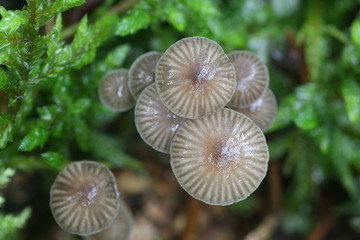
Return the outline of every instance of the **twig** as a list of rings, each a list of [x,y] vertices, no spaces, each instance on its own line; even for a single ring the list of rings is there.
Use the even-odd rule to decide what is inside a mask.
[[[273,232],[277,227],[279,223],[279,217],[276,215],[267,215],[269,216],[265,217],[258,227],[256,229],[245,236],[244,240],[262,240],[269,239]]]
[[[62,39],[64,40],[69,38],[74,35],[79,26],[79,23],[74,23],[76,24],[73,24],[65,28],[62,32]]]
[[[118,4],[113,7],[108,11],[111,13],[115,13],[117,14],[123,12],[127,10],[138,3],[140,1],[138,0],[125,0],[123,1],[122,1]]]
[[[333,223],[333,219],[330,217],[328,216],[321,219],[320,220],[307,238],[307,240],[320,240],[325,239],[326,235],[328,232]]]
[[[55,23],[56,15],[54,15],[54,17],[46,24],[45,25],[43,29],[44,33],[44,35],[46,35],[50,33]],[[55,0],[50,0],[51,3],[55,2],[53,1]]]
[[[55,23],[56,16],[54,16],[44,27],[43,29],[44,33],[44,35],[46,35],[50,33],[51,33],[53,27]]]
[[[119,14],[129,9],[135,5],[140,1],[138,0],[126,0],[122,1],[118,4],[112,7],[109,11],[109,13],[112,13]],[[63,40],[67,39],[75,34],[76,30],[78,29],[79,23],[75,23],[65,28],[62,32],[62,38]]]

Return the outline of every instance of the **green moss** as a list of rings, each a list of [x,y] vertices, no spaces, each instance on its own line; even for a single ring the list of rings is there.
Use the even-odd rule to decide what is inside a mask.
[[[251,50],[264,60],[269,68],[272,89],[277,97],[279,105],[277,117],[272,127],[266,132],[269,137],[270,153],[274,160],[282,160],[282,176],[289,183],[283,188],[284,206],[289,222],[283,226],[288,231],[296,231],[293,226],[301,224],[301,231],[307,231],[306,219],[314,219],[314,214],[304,215],[295,208],[301,201],[307,206],[316,203],[317,190],[329,182],[336,182],[347,196],[336,208],[345,210],[338,214],[354,216],[353,206],[360,197],[359,187],[360,92],[359,72],[360,46],[360,22],[356,12],[348,10],[358,8],[360,3],[349,0],[339,1],[289,1],[289,12],[284,12],[282,0],[241,0],[206,0],[196,1],[180,0],[160,1],[156,0],[128,1],[128,6],[114,6],[114,1],[108,0],[93,13],[86,15],[76,24],[63,28],[62,12],[86,2],[82,0],[28,0],[22,10],[7,10],[0,5],[0,86],[1,96],[6,96],[7,104],[0,117],[0,160],[4,167],[0,171],[2,178],[8,176],[8,169],[51,169],[54,174],[70,161],[86,157],[105,162],[110,166],[125,168],[143,169],[142,161],[136,156],[128,154],[129,142],[138,144],[132,113],[119,115],[104,108],[98,100],[97,85],[104,74],[110,70],[122,67],[127,69],[136,57],[149,50],[163,50],[182,37],[198,35],[208,37],[220,43],[227,52],[237,49]],[[23,226],[30,213],[28,208],[17,216],[0,215],[0,234],[11,234]],[[42,27],[56,18],[50,32],[42,32]],[[12,239],[1,235],[0,239]]]

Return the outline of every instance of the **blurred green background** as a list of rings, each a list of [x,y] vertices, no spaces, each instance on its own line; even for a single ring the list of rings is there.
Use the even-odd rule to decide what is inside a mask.
[[[154,180],[154,168],[170,172],[169,156],[157,153],[143,143],[136,132],[132,110],[121,114],[108,111],[100,104],[97,93],[97,84],[110,69],[128,68],[139,55],[152,50],[163,52],[176,41],[186,36],[205,36],[218,42],[226,53],[239,49],[251,50],[266,63],[270,74],[270,87],[276,95],[279,106],[276,120],[270,129],[265,132],[271,155],[267,177],[256,192],[244,201],[228,207],[210,208],[207,219],[198,215],[196,223],[189,223],[187,208],[193,204],[179,187],[169,189],[171,199],[180,199],[171,204],[170,217],[184,216],[183,226],[175,221],[171,233],[166,233],[164,225],[154,224],[156,232],[150,239],[256,239],[320,239],[360,239],[360,13],[360,0],[197,0],[171,0],[167,1],[153,0],[87,0],[32,0],[22,1],[0,0],[0,190],[1,196],[0,239],[81,239],[46,230],[41,225],[54,226],[48,207],[48,191],[57,173],[70,162],[84,159],[98,161],[121,173],[130,172],[138,178]],[[124,195],[134,214],[140,217],[143,209],[133,202],[147,201],[143,195],[159,196],[148,190]],[[209,207],[198,203],[195,208],[200,212]],[[205,230],[211,227],[220,233],[226,230],[226,236]],[[227,221],[215,222],[216,214]],[[195,224],[194,230],[189,231],[189,224]]]

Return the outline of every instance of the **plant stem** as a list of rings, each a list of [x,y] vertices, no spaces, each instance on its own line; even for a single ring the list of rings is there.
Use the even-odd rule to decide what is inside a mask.
[[[35,42],[38,30],[36,27],[36,0],[28,0],[28,9],[30,14],[29,23],[31,27],[29,27],[22,37],[27,43],[25,49],[19,50],[23,60],[22,65],[18,66],[19,72],[17,86],[13,92],[9,94],[9,112],[11,116],[15,119],[15,117],[22,106],[23,100],[25,94],[31,94],[28,88],[30,76],[30,72],[32,65],[33,56],[33,52],[35,47]],[[21,41],[21,39],[17,39],[19,44]]]
[[[109,13],[112,13],[119,14],[129,9],[135,5],[140,1],[138,0],[126,0],[122,1],[118,4],[112,7],[109,11]],[[79,23],[75,23],[65,28],[62,32],[62,39],[64,40],[69,38],[74,35],[77,29],[78,29]]]

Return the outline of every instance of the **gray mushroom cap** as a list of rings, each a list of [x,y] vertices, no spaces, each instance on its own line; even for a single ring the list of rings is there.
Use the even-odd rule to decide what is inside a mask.
[[[98,163],[90,161],[78,161],[70,164],[59,173],[50,190],[50,207],[55,220],[61,228],[70,233],[84,236],[98,232],[110,226],[117,215],[120,203],[116,184],[114,176],[108,168]]]
[[[277,110],[277,102],[275,96],[271,90],[267,89],[265,93],[261,98],[257,100],[248,107],[244,108],[234,108],[234,110],[240,112],[244,114],[254,121],[255,125],[256,124],[264,131],[270,127],[274,120],[276,116]]]
[[[268,147],[264,136],[261,130],[249,118],[242,114],[230,109],[223,109],[202,119],[187,119],[179,128],[173,139],[171,146],[171,167],[180,185],[193,197],[209,204],[216,205],[228,205],[246,198],[257,188],[265,176],[267,171],[269,156]]]
[[[139,98],[135,107],[135,124],[141,138],[149,145],[155,149],[161,152],[166,153],[170,153],[170,147],[171,141],[177,129],[185,119],[175,114],[166,108],[162,102],[157,92],[156,88],[154,84],[153,84],[144,89]]]
[[[235,89],[235,71],[233,66],[229,59],[222,49],[220,45],[209,39],[202,37],[189,37],[178,41],[167,49],[160,59],[157,65],[155,82],[157,90],[162,101],[167,108],[176,114],[183,117],[196,119],[208,115],[221,109],[230,101]]]
[[[134,105],[135,101],[130,92],[128,86],[128,69],[118,69],[108,72],[102,79],[99,84],[98,91],[100,100],[106,108],[107,107],[109,110],[121,112],[125,111],[129,109]]]
[[[238,50],[232,52],[228,54],[228,56],[234,66],[236,74],[236,86],[234,94],[231,101],[226,105],[232,108],[243,107],[247,107],[261,97],[265,92],[268,87],[269,83],[269,76],[268,71],[266,66],[261,59],[252,53],[247,51]]]
[[[120,206],[117,217],[115,219],[111,226],[95,234],[85,237],[86,240],[126,240],[130,239],[131,236],[134,228],[134,219],[132,214],[130,210],[126,204],[121,198],[120,201]]]
[[[140,56],[134,61],[129,70],[129,81],[128,83],[130,92],[135,99],[137,99],[143,90],[148,86],[155,82],[155,74],[156,68],[158,61],[162,54],[156,51],[151,51]]]

